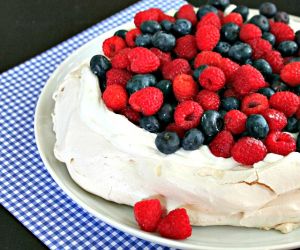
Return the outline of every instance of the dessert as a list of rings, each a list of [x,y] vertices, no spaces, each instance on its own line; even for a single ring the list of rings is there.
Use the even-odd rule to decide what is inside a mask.
[[[273,18],[279,12],[262,4],[259,14],[247,19],[248,11],[246,7],[238,6],[230,13],[220,1],[209,1],[210,5],[201,6],[196,12],[191,5],[185,5],[178,10],[176,18],[154,8],[137,13],[134,20],[136,27],[127,32],[122,29],[103,43],[103,55],[97,55],[71,72],[61,84],[54,96],[56,102],[53,116],[54,128],[56,135],[55,156],[66,164],[71,177],[86,190],[111,201],[132,206],[148,201],[147,206],[155,206],[157,210],[146,218],[136,213],[136,219],[143,230],[157,231],[165,237],[183,239],[190,235],[189,223],[200,226],[215,225],[228,225],[280,230],[285,233],[300,226],[300,167],[299,110],[300,63],[297,55],[300,42],[299,32],[294,33],[290,26]],[[173,232],[166,230],[171,223],[179,223],[186,230]],[[291,20],[291,26],[296,29],[298,25]],[[167,215],[158,208],[165,207]],[[282,20],[284,15],[277,15],[277,19]]]

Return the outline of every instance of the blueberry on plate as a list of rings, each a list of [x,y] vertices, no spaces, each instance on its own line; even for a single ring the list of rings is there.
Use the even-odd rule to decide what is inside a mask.
[[[231,45],[228,43],[223,41],[219,41],[215,48],[214,47],[214,51],[220,53],[223,57],[227,57],[228,55],[229,49],[230,51]]]
[[[266,137],[269,131],[269,127],[267,122],[263,116],[255,114],[256,115],[252,115],[248,116],[246,123],[246,130],[249,136],[251,136],[258,139],[262,139]]]
[[[268,82],[271,84],[276,83],[274,82],[280,81],[280,75],[278,74],[272,73],[274,74],[271,74],[268,78]]]
[[[214,110],[209,110],[205,111],[201,119],[201,129],[205,135],[209,136],[213,136],[220,132],[222,130],[223,126],[223,120],[219,112],[218,112]]]
[[[267,32],[263,32],[262,37],[264,39],[270,42],[271,45],[274,46],[276,42],[276,37],[271,33]]]
[[[196,81],[198,81],[200,75],[203,71],[205,69],[209,66],[207,65],[202,65],[200,66],[193,71],[193,76]]]
[[[173,120],[174,108],[171,104],[165,103],[158,112],[157,115],[158,118],[162,123],[167,124],[172,123]]]
[[[204,137],[203,133],[199,130],[195,128],[192,129],[186,132],[184,137],[182,140],[182,148],[185,150],[189,150],[189,151],[198,149],[204,142]]]
[[[180,140],[178,136],[175,132],[174,132],[165,131],[158,134],[155,140],[155,144],[158,150],[163,153],[166,154],[171,154],[177,151],[180,147]]]
[[[247,61],[246,60],[251,58],[252,54],[252,49],[250,45],[246,43],[240,43],[238,44],[234,44],[230,49],[228,53],[228,55],[232,60],[241,64],[243,64]]]
[[[298,50],[298,46],[296,42],[292,41],[285,41],[281,42],[278,46],[278,48],[277,48],[279,52],[280,52],[283,57],[288,57],[294,55]]]
[[[173,24],[173,23],[167,20],[163,20],[162,22],[161,20],[160,26],[161,24],[162,30],[163,30],[167,32],[171,32]]]
[[[257,59],[259,60],[255,60],[252,65],[254,67],[262,73],[264,77],[267,77],[272,74],[272,69],[270,65],[266,60],[262,59]]]
[[[283,11],[279,11],[275,14],[274,19],[277,22],[282,22],[288,24],[289,24],[289,17],[288,13],[287,13]]]
[[[141,127],[146,130],[152,133],[156,133],[159,132],[160,128],[160,124],[158,120],[155,116],[148,116],[140,118],[139,122]]]
[[[293,92],[299,96],[300,94],[300,85],[297,86],[292,89]],[[300,124],[300,123],[299,122],[299,124]]]
[[[150,47],[152,44],[152,36],[149,34],[141,34],[136,37],[135,42],[136,46],[143,47]]]
[[[148,33],[153,34],[162,29],[160,24],[156,21],[155,21],[149,20],[151,21],[145,21],[141,24],[140,28],[143,34],[144,33]]]
[[[268,18],[273,18],[277,12],[277,8],[276,5],[270,2],[265,2],[260,5],[259,10],[260,14]]]
[[[300,152],[300,135],[299,133],[297,139],[296,144],[296,148],[297,152]]]
[[[166,33],[162,31],[157,31],[152,37],[152,45],[157,48],[163,51],[167,52],[173,50],[176,44],[176,38],[171,34]]]
[[[160,81],[154,86],[160,89],[163,93],[165,99],[167,99],[172,96],[173,91],[172,88],[172,82],[168,80],[162,80]]]
[[[246,60],[244,64],[252,65],[253,63],[252,59],[250,58],[246,59]]]
[[[271,88],[267,87],[269,88],[262,88],[258,90],[258,94],[259,93],[267,97],[268,98],[270,98],[274,93],[275,95],[275,91]]]
[[[226,111],[234,110],[238,110],[240,106],[240,102],[237,98],[233,97],[226,97],[221,100],[221,108]]]
[[[218,14],[218,10],[214,7],[211,5],[202,5],[204,6],[200,6],[197,12],[197,19],[199,20],[208,13],[212,12],[216,14]]]
[[[249,21],[249,23],[251,23],[257,26],[264,32],[270,31],[269,30],[270,27],[268,19],[265,16],[261,15],[256,15],[252,17]]]
[[[295,133],[299,132],[299,124],[298,120],[294,117],[289,117],[288,120],[288,122],[285,128],[284,127],[284,131],[291,133]]]
[[[222,40],[226,41],[230,43],[234,43],[239,37],[240,27],[236,24],[232,23],[228,23],[224,25],[223,25],[221,29],[221,36]]]
[[[122,29],[117,31],[113,34],[116,36],[118,36],[124,39],[125,39],[126,34],[128,31],[124,29]]]
[[[151,74],[136,74],[138,75],[134,75],[127,83],[126,86],[126,90],[129,95],[130,95],[139,90],[150,86],[155,86],[157,81],[155,76]]]
[[[300,30],[298,30],[297,32],[296,30],[295,36],[295,40],[299,47],[300,45]]]
[[[96,55],[92,57],[90,61],[90,68],[93,73],[94,74],[98,76],[99,78],[104,79],[105,79],[106,72],[111,68],[111,63],[105,56],[101,55]]]
[[[173,23],[172,29],[175,35],[179,36],[183,36],[191,33],[192,25],[190,21],[186,19],[177,19],[174,24]]]
[[[247,19],[249,14],[249,9],[248,7],[243,5],[241,5],[237,6],[232,12],[237,13],[239,13],[243,18],[244,23]]]
[[[230,4],[230,0],[208,0],[207,3],[207,4],[211,5],[220,10],[224,11]]]

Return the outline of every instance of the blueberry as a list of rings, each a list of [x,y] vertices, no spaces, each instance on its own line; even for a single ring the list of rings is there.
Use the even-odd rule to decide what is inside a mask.
[[[192,26],[191,22],[186,19],[177,19],[174,24],[173,23],[172,29],[175,35],[179,36],[183,36],[191,33]]]
[[[296,148],[297,152],[300,152],[300,134],[298,134],[296,145]]]
[[[140,28],[143,34],[144,33],[148,33],[152,34],[156,33],[156,32],[161,30],[161,26],[157,21],[153,21],[149,20],[151,21],[146,21],[141,24]]]
[[[173,23],[167,20],[163,20],[163,22],[162,20],[160,24],[162,28],[162,29],[167,32],[171,32],[173,24]]]
[[[249,23],[251,23],[259,27],[262,31],[267,31],[265,32],[269,31],[270,26],[269,23],[268,19],[265,16],[261,15],[256,15],[252,17],[249,21]]]
[[[154,116],[145,116],[147,117],[143,117],[139,120],[140,126],[141,127],[146,130],[152,133],[156,133],[159,132],[160,128],[160,124],[156,117]]]
[[[230,4],[230,0],[208,0],[207,4],[211,5],[220,10],[224,11]]]
[[[273,73],[275,74],[271,74],[268,78],[269,83],[272,84],[276,82],[280,81],[280,75]]]
[[[102,93],[105,91],[107,85],[106,84],[106,79],[104,79],[100,77],[98,77],[100,89]]]
[[[223,120],[225,116],[227,112],[228,111],[223,110],[220,110],[219,112],[222,118]]]
[[[260,5],[259,10],[260,14],[268,18],[270,18],[274,17],[277,12],[277,8],[276,5],[270,2],[265,2]]]
[[[93,73],[102,79],[105,79],[106,72],[111,68],[111,63],[105,56],[101,55],[96,55],[92,57],[90,61],[90,68]]]
[[[300,62],[300,57],[294,57],[290,58],[287,62],[289,63],[294,62]]]
[[[156,78],[154,75],[150,74],[136,74],[138,75],[134,75],[127,83],[126,86],[126,90],[129,95],[130,95],[139,90],[147,87],[156,85]]]
[[[223,120],[219,112],[218,112],[214,110],[208,110],[206,111],[205,111],[201,119],[201,129],[204,133],[205,135],[209,136],[213,136],[220,132],[222,130],[223,126]]]
[[[213,12],[216,14],[218,14],[218,10],[214,7],[211,5],[202,5],[204,6],[200,6],[197,12],[197,16],[198,20],[199,20],[208,13]]]
[[[252,115],[248,116],[246,123],[246,128],[248,135],[258,139],[262,139],[266,137],[269,131],[269,127],[268,124],[263,116],[255,114],[256,115]]]
[[[172,96],[173,91],[172,89],[172,85],[171,81],[167,80],[162,80],[160,81],[154,86],[160,89],[163,93],[164,94],[164,98],[167,99]]]
[[[185,150],[189,150],[189,151],[198,149],[204,142],[204,137],[203,133],[199,130],[195,128],[186,132],[184,137],[182,140],[182,148]]]
[[[166,154],[171,154],[177,151],[180,147],[180,140],[178,136],[175,132],[174,132],[165,131],[158,134],[155,140],[155,144],[158,150],[163,153]]]
[[[118,36],[124,39],[125,39],[126,33],[129,31],[122,29],[117,31],[113,34],[116,36]]]
[[[264,39],[270,42],[271,45],[274,46],[276,42],[276,37],[271,33],[267,32],[263,32],[262,37]]]
[[[158,119],[162,122],[166,124],[168,124],[172,122],[173,120],[174,108],[171,104],[165,103],[167,104],[164,104],[158,112],[157,115]]]
[[[240,27],[237,25],[233,23],[228,23],[224,25],[223,25],[221,29],[221,36],[222,40],[224,40],[230,43],[234,43],[239,37]]]
[[[277,48],[279,52],[280,52],[283,57],[288,57],[294,55],[298,50],[298,46],[296,42],[292,41],[285,41],[281,42],[278,46],[278,48]]]
[[[268,98],[270,98],[274,93],[275,95],[275,91],[271,88],[262,88],[258,90],[258,94],[259,93],[267,97]]]
[[[252,50],[251,46],[245,43],[239,43],[241,44],[236,44],[231,47],[228,53],[228,55],[232,60],[241,64],[245,63],[246,60],[251,58],[252,54]]]
[[[243,5],[240,5],[236,7],[232,12],[233,12],[241,14],[242,18],[243,16],[243,21],[246,21],[248,17],[249,12],[249,8],[248,7]]]
[[[285,128],[284,127],[284,131],[291,133],[295,133],[299,132],[299,124],[298,120],[294,117],[289,117],[288,120],[288,122]]]
[[[284,83],[282,81],[278,80],[279,81],[276,81],[271,84],[271,88],[276,92],[287,91],[289,90],[288,86]]]
[[[300,45],[300,30],[298,30],[295,34],[295,40],[299,47]]]
[[[221,100],[221,108],[225,110],[225,111],[236,110],[234,109],[238,110],[240,106],[240,102],[237,98],[233,97],[226,97]]]
[[[194,78],[197,82],[198,80],[200,75],[203,71],[205,69],[209,66],[207,65],[202,65],[200,66],[196,69],[194,70],[193,75]]]
[[[289,24],[289,17],[288,13],[287,13],[283,11],[279,11],[275,14],[274,19],[277,22],[282,22],[288,24]]]
[[[252,65],[253,63],[252,59],[250,58],[246,60],[244,64]]]
[[[264,77],[266,77],[272,74],[272,69],[270,65],[266,60],[262,59],[257,59],[259,60],[255,60],[252,65],[263,74]]]
[[[296,86],[294,89],[293,87],[293,92],[299,96],[300,96],[300,85]]]
[[[214,51],[220,53],[222,56],[227,57],[228,55],[229,49],[230,51],[231,46],[230,44],[226,42],[221,41],[219,42],[218,43],[214,49]]]
[[[135,42],[136,46],[143,47],[150,47],[152,42],[151,43],[152,39],[152,36],[149,34],[140,34],[142,35],[138,35],[135,40]]]
[[[152,37],[152,42],[153,46],[163,51],[167,52],[173,50],[176,44],[176,41],[175,37],[171,34],[166,33],[162,31],[158,31],[160,32],[156,32]]]

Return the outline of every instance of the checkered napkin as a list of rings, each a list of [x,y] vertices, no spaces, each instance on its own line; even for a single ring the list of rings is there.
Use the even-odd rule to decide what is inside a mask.
[[[76,49],[102,33],[132,19],[136,12],[151,7],[158,7],[166,11],[173,8],[177,8],[184,3],[183,1],[163,0],[165,1],[145,0],[137,3],[90,28],[85,31],[28,61],[0,75],[0,143],[1,147],[0,164],[0,203],[34,234],[51,249],[114,249],[119,248],[142,249],[164,249],[164,247],[137,238],[111,227],[87,212],[68,197],[54,181],[47,171],[41,160],[35,143],[33,122],[36,104],[40,93],[48,78],[60,63]]]

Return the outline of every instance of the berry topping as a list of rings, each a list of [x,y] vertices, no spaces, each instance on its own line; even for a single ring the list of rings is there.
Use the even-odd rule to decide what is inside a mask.
[[[201,51],[196,57],[194,61],[194,67],[197,68],[201,66],[201,65],[205,65],[218,66],[220,63],[222,59],[222,57],[219,53],[208,51]]]
[[[130,95],[139,90],[147,87],[156,85],[156,79],[154,75],[150,74],[136,74],[128,81],[126,86],[126,90],[128,93]]]
[[[165,130],[167,131],[174,132],[180,137],[178,138],[183,138],[185,134],[186,130],[183,129],[174,123],[170,123],[166,128]]]
[[[127,81],[131,79],[132,76],[130,72],[127,71],[122,69],[117,69],[113,68],[108,71],[107,70],[106,77],[106,84],[108,85],[117,84],[121,85],[125,87],[127,83]]]
[[[194,99],[192,98],[195,97],[198,92],[198,86],[191,75],[183,74],[181,74],[176,76],[173,82],[173,91],[175,96],[177,100],[181,102],[182,101]]]
[[[103,43],[103,44],[102,48],[105,55],[106,56],[110,58],[111,58],[119,51],[125,48],[126,46],[126,44],[124,40],[118,36],[113,36],[111,37],[106,39]]]
[[[224,119],[225,129],[229,131],[233,134],[239,134],[243,133],[246,129],[246,125],[247,117],[245,114],[238,110],[231,110],[225,114]]]
[[[126,42],[129,47],[135,47],[135,41],[138,36],[142,34],[140,30],[141,29],[135,28],[137,29],[133,29],[127,32],[125,38]]]
[[[171,104],[165,103],[158,112],[157,115],[158,118],[162,123],[167,124],[171,123],[173,120],[174,111],[174,107]]]
[[[234,43],[239,37],[240,27],[236,24],[232,23],[228,23],[224,25],[223,25],[221,29],[221,36],[222,40],[226,41],[230,43]]]
[[[265,16],[261,15],[256,15],[252,17],[249,21],[249,23],[251,23],[257,26],[263,31],[269,31],[270,26],[269,23],[268,19]]]
[[[206,2],[210,5],[211,5],[220,10],[223,11],[230,5],[230,0],[209,0]]]
[[[276,40],[277,44],[278,44],[284,41],[294,41],[295,37],[295,34],[292,28],[288,25],[284,23],[280,22],[272,22],[270,26],[270,31],[276,38]]]
[[[271,66],[274,73],[280,73],[280,72],[284,66],[284,62],[282,57],[280,53],[280,52],[274,50],[272,51],[267,52],[269,53],[264,54],[264,58],[270,65]]]
[[[296,142],[294,138],[289,134],[277,131],[273,131],[275,132],[271,132],[266,138],[265,143],[267,148],[270,153],[273,153],[285,156],[292,152],[296,151]]]
[[[294,113],[295,114],[299,107],[300,101],[299,102],[299,97],[295,94],[289,91],[281,91],[283,92],[278,92],[271,96],[270,101],[270,106],[275,109],[284,113],[287,117],[291,117]]]
[[[158,150],[162,153],[167,154],[171,154],[177,151],[180,147],[180,140],[177,134],[178,133],[173,132],[165,131],[158,134],[155,140],[155,144]]]
[[[245,42],[246,42],[253,39],[257,39],[262,37],[262,33],[260,28],[253,24],[249,23],[241,26],[240,34],[239,35],[241,40]]]
[[[274,17],[277,12],[277,9],[276,5],[270,2],[266,2],[262,3],[259,7],[259,10],[260,14],[268,18],[270,18]]]
[[[227,131],[221,131],[221,132],[217,134],[209,145],[210,150],[212,154],[218,157],[228,158],[231,157],[231,150],[234,144],[234,139],[231,133]]]
[[[159,66],[160,70],[164,65],[166,63],[171,61],[172,60],[171,55],[169,52],[164,52],[156,48],[151,48],[150,50],[159,58],[160,62],[160,68]]]
[[[201,119],[201,128],[202,130],[205,134],[206,135],[210,137],[215,135],[221,131],[223,127],[223,120],[219,112],[212,110],[207,110],[209,111],[205,111]]]
[[[289,117],[287,121],[287,124],[285,128],[284,129],[286,132],[295,133],[299,132],[299,127],[300,123],[297,121],[299,120],[294,117]]]
[[[225,97],[225,98],[221,100],[221,105],[222,109],[224,109],[226,111],[234,110],[238,110],[240,106],[240,101],[236,98],[232,96],[228,97]]]
[[[189,151],[198,149],[203,143],[204,141],[204,137],[203,133],[199,130],[195,128],[193,128],[186,132],[183,139],[182,140],[182,148]]]
[[[207,13],[211,13],[212,12],[216,14],[218,14],[218,10],[214,7],[211,5],[202,5],[204,6],[200,6],[197,12],[197,16],[198,20],[201,20]]]
[[[182,36],[186,35],[190,33],[192,28],[192,25],[190,21],[186,19],[177,19],[173,25],[172,28],[173,32],[178,36]]]
[[[223,16],[222,23],[223,25],[229,23],[233,23],[239,26],[241,26],[243,23],[243,16],[242,18],[241,14],[234,12],[233,12],[229,14],[224,17]]]
[[[160,9],[154,8],[150,8],[150,9],[142,11],[141,11],[137,13],[136,14],[134,18],[134,22],[136,26],[137,27],[139,28],[143,22],[151,20],[155,21],[159,21],[160,17],[160,15],[164,14]]]
[[[128,53],[129,53],[131,49],[130,48],[126,48],[117,52],[113,58],[111,59],[111,63],[113,68],[123,69],[127,69],[127,68],[129,64]]]
[[[258,39],[253,39],[246,42],[251,46],[253,53],[252,55],[253,59],[258,59],[262,58],[266,55],[271,51],[272,51],[272,46],[267,40],[260,38],[256,38]]]
[[[148,33],[152,34],[156,33],[156,32],[161,30],[161,26],[157,21],[149,20],[150,21],[146,21],[141,24],[140,29],[142,32],[143,33]]]
[[[269,127],[267,122],[263,116],[255,114],[256,115],[250,115],[247,119],[246,123],[246,127],[247,133],[248,135],[258,139],[262,139],[265,138],[269,131]]]
[[[264,111],[269,108],[269,103],[267,97],[261,94],[257,93],[254,93],[244,97],[242,101],[241,110],[247,115],[256,114],[260,114]]]
[[[139,113],[131,108],[131,106],[130,108],[129,106],[125,108],[120,111],[121,114],[125,116],[128,120],[135,124],[137,124],[139,121],[141,117],[140,113]]]
[[[239,44],[234,44],[230,49],[228,53],[228,56],[234,61],[241,64],[245,63],[251,58],[252,54],[252,48],[246,43],[237,43]]]
[[[218,68],[213,66],[209,66],[203,70],[199,77],[199,82],[202,87],[208,90],[213,91],[217,91],[223,88],[225,84],[226,78],[225,80],[225,76],[222,70]]]
[[[220,39],[220,32],[218,28],[215,27],[217,26],[211,25],[202,25],[204,26],[199,26],[196,32],[196,42],[199,50],[204,51],[209,51],[213,50],[215,46],[216,46]]]
[[[236,7],[232,12],[238,13],[242,15],[244,21],[246,21],[248,17],[249,12],[249,8],[248,7],[243,5],[240,5]]]
[[[232,78],[238,69],[239,69],[240,65],[232,61],[228,58],[222,58],[217,66],[218,67],[224,72],[225,76],[227,81],[230,82]]]
[[[284,66],[284,67],[281,72],[280,76],[282,80],[286,82],[289,86],[294,87],[299,86],[300,84],[300,62],[293,62]]]
[[[211,13],[208,13],[204,16],[202,18],[198,23],[197,26],[197,30],[201,27],[207,25],[211,25],[215,26],[219,31],[221,28],[221,22],[219,16],[213,12],[209,12]]]
[[[99,77],[104,78],[107,71],[111,68],[111,64],[110,62],[105,56],[101,55],[96,55],[92,57],[90,61],[90,67],[92,72]]]
[[[113,84],[106,87],[105,92],[104,90],[103,95],[102,97],[104,102],[108,108],[113,110],[114,111],[118,111],[123,109],[126,107],[128,98],[127,94],[123,86],[117,84]]]
[[[280,22],[288,24],[289,22],[289,16],[286,12],[282,11],[279,11],[275,14],[274,19],[276,22]]]
[[[280,131],[284,129],[287,124],[287,119],[283,113],[274,109],[268,109],[262,112],[263,117],[266,119],[266,120],[269,126],[270,131]]]
[[[188,4],[181,6],[178,11],[176,15],[176,18],[181,19],[185,19],[191,22],[192,25],[195,25],[197,22],[197,17],[193,6],[189,4]]]
[[[152,37],[152,43],[154,47],[160,49],[161,51],[168,52],[172,50],[175,47],[176,41],[175,37],[171,34],[166,33],[162,31],[158,31],[160,32],[156,32]]]
[[[139,122],[140,122],[140,127],[141,127],[148,131],[152,133],[156,133],[159,132],[160,128],[160,125],[158,119],[154,116],[145,116],[147,117],[142,117]]]
[[[176,44],[174,51],[178,57],[183,58],[188,60],[192,59],[196,56],[198,51],[195,37],[191,35],[187,35],[177,39]]]
[[[124,39],[125,39],[126,35],[126,33],[129,31],[122,29],[117,31],[114,33],[114,36],[118,36]]]
[[[206,90],[204,89],[200,91],[195,98],[195,99],[202,107],[205,111],[208,110],[218,110],[220,105],[220,98],[218,94],[212,91]]]
[[[287,57],[292,56],[298,51],[298,46],[296,42],[292,41],[285,41],[281,42],[278,46],[278,48],[277,48],[279,52],[280,52],[283,57]]]
[[[180,74],[186,74],[190,73],[191,69],[189,64],[187,60],[179,58],[167,63],[163,66],[162,72],[164,79],[172,80],[173,81],[176,76]]]

